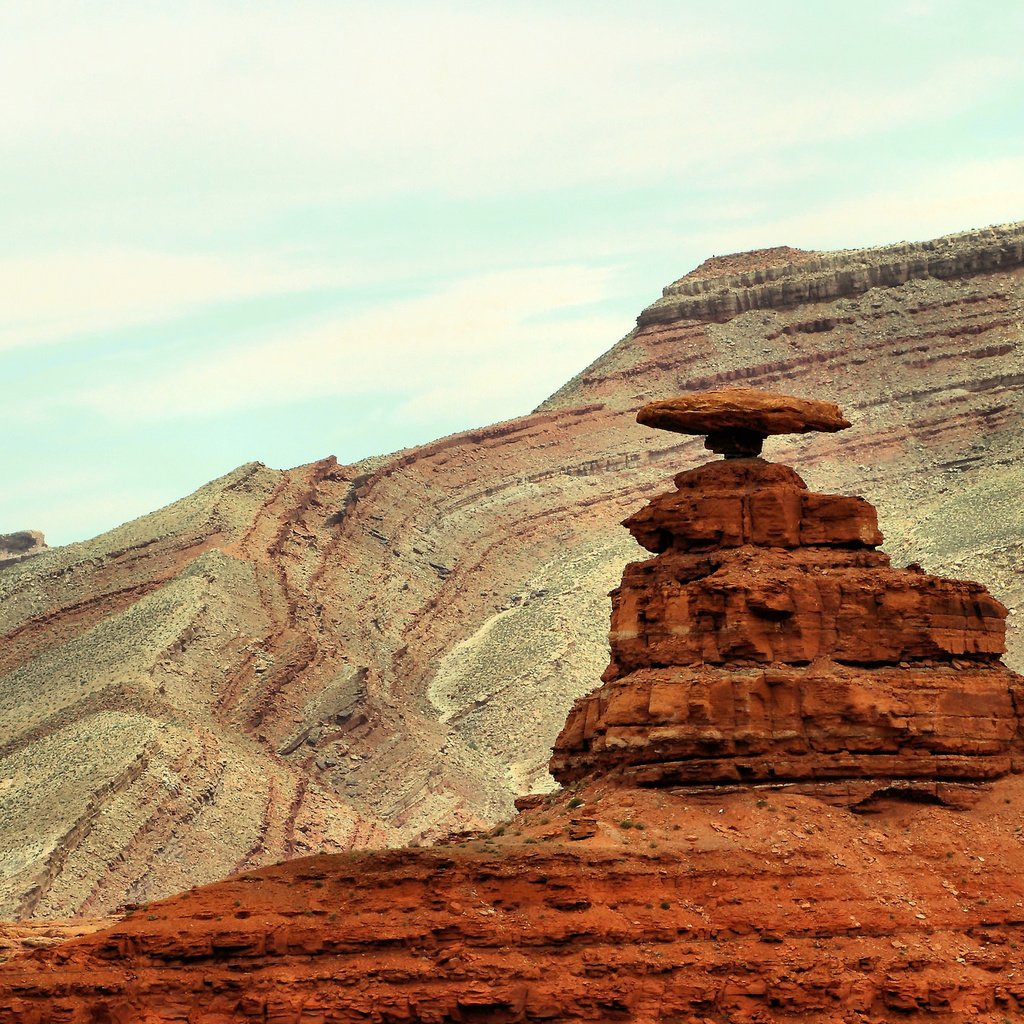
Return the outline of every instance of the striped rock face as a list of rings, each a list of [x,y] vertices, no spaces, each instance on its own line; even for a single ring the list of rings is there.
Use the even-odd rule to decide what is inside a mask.
[[[790,786],[840,802],[860,803],[893,788],[919,790],[956,802],[969,797],[969,784],[1008,774],[1018,760],[1024,680],[1003,665],[1006,609],[980,584],[928,575],[915,566],[896,570],[877,548],[881,541],[874,508],[861,498],[811,493],[795,471],[755,458],[714,462],[676,476],[676,490],[659,496],[624,522],[636,539],[658,557],[629,565],[612,597],[611,658],[602,687],[576,703],[554,747],[551,771],[563,784],[613,772],[643,785],[706,786],[755,783]]]
[[[0,964],[0,1024],[491,1024],[707,1021],[825,1024],[841,1021],[990,1021],[1020,1019],[1024,1004],[1024,847],[1020,841],[1024,778],[1013,770],[1018,760],[1020,679],[1000,664],[1005,609],[980,586],[889,566],[870,504],[858,498],[810,494],[794,471],[753,459],[732,459],[679,475],[676,493],[656,498],[626,523],[657,557],[628,567],[614,598],[611,662],[602,688],[574,706],[551,765],[566,789],[517,799],[519,814],[502,827],[456,835],[432,847],[315,856],[246,872],[74,932],[12,933],[10,960]]]
[[[576,699],[592,690],[609,659],[606,596],[642,552],[618,523],[660,491],[673,472],[707,461],[702,439],[635,426],[635,412],[654,401],[742,387],[830,399],[854,424],[838,433],[776,435],[765,442],[767,458],[795,467],[811,489],[768,489],[785,507],[729,511],[700,487],[674,492],[673,502],[692,502],[689,550],[745,545],[747,515],[758,544],[802,558],[805,548],[840,553],[858,538],[869,544],[874,515],[813,493],[864,495],[884,513],[885,549],[897,566],[916,560],[936,575],[981,580],[1009,610],[1006,663],[1024,672],[1024,459],[1024,255],[1024,222],[911,244],[839,253],[809,253],[787,248],[715,257],[665,288],[631,331],[529,414],[346,466],[326,456],[337,437],[326,437],[306,465],[283,471],[251,463],[150,514],[98,537],[0,565],[0,918],[97,917],[291,857],[441,838],[453,829],[487,827],[511,814],[516,796],[553,785],[547,770],[552,744]]]

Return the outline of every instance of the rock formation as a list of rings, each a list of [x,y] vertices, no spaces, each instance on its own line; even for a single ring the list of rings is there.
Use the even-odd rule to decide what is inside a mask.
[[[1002,777],[1019,754],[1018,715],[1024,707],[1024,680],[1003,666],[1006,609],[979,584],[928,576],[918,566],[894,570],[887,555],[875,550],[882,540],[874,510],[864,499],[811,493],[794,470],[750,457],[736,458],[727,437],[762,438],[765,434],[849,427],[836,408],[737,389],[645,406],[638,421],[709,435],[708,447],[727,450],[727,458],[677,475],[676,490],[656,497],[624,523],[636,539],[658,557],[629,565],[613,598],[611,661],[600,689],[577,703],[556,743],[551,773],[564,784],[609,770],[647,785],[784,782],[834,801],[860,802],[882,790],[923,791],[941,800],[960,783]]]
[[[1012,269],[1024,265],[1024,226],[1018,223],[946,236],[927,243],[914,243],[820,255],[786,249],[784,260],[758,259],[762,266],[739,268],[738,272],[685,277],[664,288],[662,298],[644,310],[638,321],[641,326],[685,320],[726,321],[747,310],[787,308],[805,304],[861,295],[873,288],[899,286],[915,280],[960,278],[983,272]],[[705,271],[720,269],[713,263]],[[772,256],[773,250],[766,250],[763,255]]]
[[[0,534],[0,569],[46,550],[44,535],[37,531],[19,531],[14,533]]]
[[[1022,680],[999,663],[1004,610],[982,587],[892,568],[875,547],[880,539],[872,507],[861,499],[811,494],[792,470],[747,456],[680,473],[675,492],[655,498],[626,524],[658,557],[627,568],[614,599],[611,663],[602,688],[576,704],[554,750],[552,769],[568,788],[518,801],[522,811],[509,825],[434,847],[314,857],[251,872],[138,909],[110,928],[14,957],[0,969],[0,1024],[235,1024],[272,1021],[305,1024],[553,1021],[720,1022],[937,1020],[994,1023],[1024,1014],[1024,850],[1020,839],[1024,778],[1014,774],[1021,721],[1015,698]]]
[[[246,465],[174,504],[86,543],[50,550],[0,572],[0,917],[96,916],[288,857],[435,837],[453,828],[482,828],[511,813],[514,796],[552,784],[545,769],[550,747],[574,700],[591,689],[609,659],[602,597],[642,553],[617,523],[661,489],[669,473],[704,460],[700,440],[635,426],[632,415],[649,400],[739,386],[835,398],[855,425],[839,434],[780,436],[769,442],[770,458],[793,465],[814,492],[863,494],[886,512],[886,549],[897,566],[916,558],[932,573],[982,579],[1012,612],[1024,603],[1022,344],[1024,270],[1004,254],[1022,225],[913,245],[834,255],[783,249],[715,258],[682,279],[677,297],[744,307],[759,276],[768,284],[753,308],[727,319],[664,306],[530,415],[347,467],[327,458],[286,472]],[[956,255],[941,271],[859,293],[843,290],[847,269],[880,281],[884,266],[932,262],[944,252]],[[812,263],[834,297],[791,303]],[[1024,647],[1010,616],[1008,665],[1024,668]]]

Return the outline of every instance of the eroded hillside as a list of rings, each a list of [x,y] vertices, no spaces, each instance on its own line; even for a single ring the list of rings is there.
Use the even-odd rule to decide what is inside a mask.
[[[100,915],[122,903],[147,901],[236,871],[314,851],[334,852],[470,826],[506,815],[515,794],[544,785],[549,748],[574,698],[594,688],[608,659],[606,593],[640,550],[617,524],[676,471],[704,460],[700,443],[636,428],[632,412],[650,398],[734,382],[838,400],[854,424],[841,439],[779,441],[768,457],[794,464],[813,489],[866,495],[881,511],[893,564],[920,560],[927,571],[980,580],[1013,611],[1022,606],[1024,550],[1021,384],[1024,380],[1024,224],[928,242],[833,255],[778,250],[714,260],[675,284],[641,316],[638,328],[531,415],[351,467],[328,459],[284,473],[247,465],[162,511],[86,543],[45,551],[0,572],[0,916]],[[1010,615],[1008,663],[1024,664],[1019,626]]]

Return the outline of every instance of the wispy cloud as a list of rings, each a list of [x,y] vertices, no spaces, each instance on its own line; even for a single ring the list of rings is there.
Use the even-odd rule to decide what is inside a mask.
[[[0,307],[4,314],[0,330],[0,349],[60,339],[102,330],[112,330],[174,317],[209,304],[344,284],[346,275],[339,269],[301,266],[266,257],[178,254],[122,247],[110,247],[60,251],[0,259]]]
[[[31,482],[37,466],[116,464],[121,484],[87,474],[68,498],[103,514],[107,492],[134,513],[130,493],[174,495],[250,457],[299,461],[321,455],[337,419],[339,440],[361,428],[358,455],[378,444],[412,444],[456,426],[523,412],[625,334],[640,306],[708,255],[781,243],[832,248],[922,237],[1022,215],[1024,66],[1019,59],[1024,6],[1008,3],[967,6],[948,0],[863,0],[855,6],[730,0],[707,6],[660,0],[631,5],[578,0],[496,3],[318,0],[180,0],[173,4],[38,0],[0,5],[0,359],[2,433],[28,440],[0,450],[6,499],[19,494],[18,522],[45,526],[54,502]],[[380,423],[344,422],[353,405],[374,420],[379,401],[411,427],[380,437]]]
[[[150,176],[159,188],[205,193],[259,175],[268,193],[348,198],[424,189],[471,194],[504,194],[569,184],[649,181],[715,166],[720,170],[770,148],[870,136],[962,110],[1020,70],[997,55],[952,57],[905,82],[893,68],[851,80],[838,66],[812,77],[805,62],[794,59],[791,27],[747,8],[742,14],[659,5],[590,17],[536,5],[466,9],[440,4],[214,6],[183,4],[168,8],[140,5],[90,6],[89,16],[22,19],[21,31],[0,32],[0,83],[11,100],[0,127],[0,142],[26,159],[63,152],[73,157],[82,180],[110,173],[114,182]]]
[[[486,417],[488,407],[509,408],[509,402],[539,380],[571,375],[630,325],[619,318],[594,313],[591,307],[605,298],[609,271],[599,268],[572,266],[523,269],[486,274],[452,283],[425,297],[390,304],[351,316],[335,316],[306,329],[279,332],[265,339],[191,359],[186,365],[160,369],[139,378],[60,398],[101,415],[128,422],[188,418],[332,395],[391,394],[407,416],[426,418],[432,402],[456,402]]]

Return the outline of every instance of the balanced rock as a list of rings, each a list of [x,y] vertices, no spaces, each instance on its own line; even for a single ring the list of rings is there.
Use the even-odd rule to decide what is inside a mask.
[[[705,446],[730,458],[755,456],[760,453],[763,441],[769,435],[818,431],[834,432],[851,426],[834,403],[802,398],[745,388],[736,388],[681,396],[649,403],[638,412],[637,420],[642,424],[674,432],[707,435]]]
[[[680,396],[648,403],[637,413],[637,421],[642,424],[681,433],[706,434],[725,429],[747,429],[768,435],[817,431],[834,432],[851,426],[835,403],[780,394],[749,388],[733,388]]]
[[[611,659],[600,688],[576,703],[556,744],[550,770],[563,784],[610,772],[645,785],[785,784],[840,802],[860,802],[883,790],[941,787],[946,799],[963,800],[962,785],[1010,773],[1020,750],[1019,723],[1024,681],[1003,665],[1006,609],[980,584],[934,577],[914,568],[896,569],[877,547],[882,541],[874,508],[862,498],[812,493],[794,470],[755,458],[733,457],[678,474],[675,490],[656,497],[623,524],[657,557],[629,565],[612,597]],[[672,430],[788,432],[841,429],[848,424],[835,405],[739,389],[654,403],[641,410],[637,420]]]

